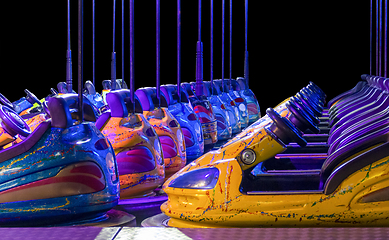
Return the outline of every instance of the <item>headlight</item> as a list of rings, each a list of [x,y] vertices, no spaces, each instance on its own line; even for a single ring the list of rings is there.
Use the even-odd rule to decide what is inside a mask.
[[[217,180],[218,182],[219,170],[216,168],[205,168],[203,169],[199,169],[188,172],[181,175],[174,179],[170,182],[169,187],[177,188],[200,189],[212,189],[216,186]]]

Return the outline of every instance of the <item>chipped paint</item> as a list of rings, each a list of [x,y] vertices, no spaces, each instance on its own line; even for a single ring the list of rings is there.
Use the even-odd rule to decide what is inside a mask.
[[[173,157],[164,157],[165,169],[165,179],[169,178],[172,175],[185,166],[187,158],[184,137],[180,125],[171,113],[165,108],[157,108],[152,111],[144,111],[144,115],[145,117],[153,127],[158,136],[168,136],[173,140],[175,145],[175,149],[177,149],[177,155]],[[173,121],[177,122],[177,127],[170,127],[169,123]]]
[[[159,140],[157,135],[149,135],[155,131],[150,129],[154,128],[145,118],[142,114],[129,114],[129,116],[124,118],[112,117],[107,122],[102,130],[103,135],[105,135],[112,145],[116,155],[122,152],[131,151],[132,148],[139,146],[144,146],[148,148],[152,154],[155,161],[155,168],[152,170],[147,172],[132,174],[119,175],[120,184],[121,198],[126,198],[133,197],[149,193],[162,184],[165,177],[165,166],[161,158],[163,155]]]
[[[85,123],[70,127],[73,132],[67,136],[68,129],[54,128],[48,128],[39,141],[27,151],[15,157],[0,163],[0,195],[7,196],[7,202],[0,203],[0,223],[4,224],[9,222],[18,221],[33,221],[37,224],[40,220],[49,219],[55,219],[58,217],[64,217],[76,214],[88,214],[88,212],[101,211],[107,210],[116,205],[119,197],[119,192],[118,190],[119,182],[112,180],[110,171],[107,165],[106,155],[113,154],[112,148],[108,148],[101,150],[96,149],[94,143],[103,137],[93,124],[89,123]],[[47,183],[51,184],[50,178],[59,176],[59,174],[63,174],[62,170],[69,166],[77,166],[84,163],[94,163],[103,173],[97,181],[103,182],[103,190],[95,193],[91,193],[65,196],[40,199],[34,199],[33,196],[23,195],[26,199],[22,201],[12,201],[12,199],[17,199],[17,188],[24,189],[31,184],[40,181],[48,180]],[[86,134],[90,141],[77,141],[77,139],[85,139]],[[79,142],[78,144],[69,143],[69,139]],[[51,183],[55,184],[55,180]]]
[[[265,128],[270,122],[269,118],[265,116],[236,136],[219,149],[207,153],[184,168],[165,183],[163,188],[170,198],[161,206],[161,210],[170,217],[169,225],[176,227],[225,227],[300,226],[385,226],[389,226],[389,201],[366,203],[359,202],[361,198],[366,195],[388,186],[389,182],[389,159],[385,158],[363,168],[347,177],[334,192],[328,195],[318,191],[297,194],[253,195],[242,194],[239,189],[244,171],[273,156],[283,151],[283,146],[266,133]],[[180,174],[197,169],[215,167],[219,169],[220,175],[214,189],[209,190],[169,188],[169,182]],[[240,161],[240,154],[246,147],[254,150],[257,157],[255,162],[251,165],[246,165]],[[290,114],[288,110],[284,110],[280,113],[286,116]]]

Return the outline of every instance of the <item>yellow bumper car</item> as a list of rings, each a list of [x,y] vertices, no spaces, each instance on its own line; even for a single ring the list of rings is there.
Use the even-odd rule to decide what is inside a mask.
[[[274,160],[274,156],[284,151],[288,142],[296,142],[300,145],[304,145],[300,133],[292,124],[269,108],[266,116],[259,120],[262,124],[249,128],[217,150],[209,152],[177,173],[164,184],[164,190],[169,198],[160,208],[169,218],[167,225],[175,227],[314,227],[320,226],[333,227],[360,226],[388,226],[389,208],[389,150],[388,146],[389,124],[380,120],[380,125],[375,121],[368,125],[364,120],[364,127],[344,135],[345,139],[325,158],[319,169],[262,169],[256,172],[252,171],[261,163]]]
[[[157,135],[154,130],[152,125],[148,122],[142,114],[132,113],[127,109],[132,109],[132,104],[130,107],[130,91],[127,89],[120,89],[109,92],[106,97],[110,111],[103,113],[96,122],[96,126],[111,143],[115,153],[118,166],[120,185],[120,192],[121,198],[128,198],[153,194],[154,189],[158,187],[163,183],[165,175],[163,158],[161,145]],[[136,108],[141,112],[140,105]]]

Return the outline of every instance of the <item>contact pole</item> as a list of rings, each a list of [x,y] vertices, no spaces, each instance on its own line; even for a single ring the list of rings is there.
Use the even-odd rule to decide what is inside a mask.
[[[230,0],[230,22],[229,41],[230,39],[229,48],[229,82],[228,87],[230,91],[231,87],[232,71],[232,0]]]
[[[116,11],[116,0],[113,0],[113,29],[112,46],[111,65],[111,89],[114,90],[116,89],[116,60],[115,43],[116,27],[115,23]]]
[[[83,19],[84,15],[83,6],[83,0],[78,0],[78,91],[79,105],[78,109],[79,113],[79,118],[81,122],[83,118]]]
[[[66,78],[67,90],[68,92],[72,92],[72,60],[71,47],[70,28],[70,0],[68,0],[67,3],[67,44],[66,63]]]
[[[224,91],[224,38],[225,22],[225,0],[222,0],[222,88]]]
[[[133,113],[135,113],[135,101],[134,97],[135,85],[134,56],[134,0],[130,0],[129,8],[130,10],[130,96],[133,107]]]
[[[93,58],[92,65],[92,80],[94,87],[95,85],[95,57],[96,59],[95,54],[95,0],[92,0],[92,60]]]
[[[124,58],[125,60],[124,53],[124,45],[125,37],[124,20],[124,1],[126,0],[122,0],[122,10],[121,15],[122,33],[122,37],[121,41],[122,45],[121,47],[122,57],[121,55],[122,61],[122,75],[121,73],[122,81],[122,89],[124,86],[124,81],[125,81],[124,77],[125,67],[125,63]]]
[[[158,102],[158,107],[162,106],[161,105],[160,94],[160,0],[156,0],[156,91]]]
[[[203,44],[201,41],[201,0],[198,0],[198,39],[196,47],[196,85],[195,92],[196,96],[202,96],[203,94]]]
[[[211,90],[211,95],[214,95],[213,90],[213,37],[214,33],[213,28],[213,0],[210,0],[210,72]]]
[[[245,51],[244,68],[244,74],[245,80],[247,84],[248,87],[249,85],[249,61],[248,44],[248,0],[245,0]]]
[[[177,85],[178,101],[181,102],[181,0],[177,0]]]

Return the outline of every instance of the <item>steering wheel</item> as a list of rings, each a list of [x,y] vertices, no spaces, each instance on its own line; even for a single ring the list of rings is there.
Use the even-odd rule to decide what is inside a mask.
[[[44,101],[42,104],[43,111],[47,114],[48,117],[52,116],[50,115],[50,111],[47,104],[47,101]]]
[[[0,93],[0,102],[4,105],[12,109],[14,108],[12,103],[3,95]]]
[[[33,104],[38,103],[36,104],[41,105],[41,103],[39,99],[32,93],[27,89],[26,89],[23,91],[27,94],[26,98],[29,103]]]
[[[302,147],[305,147],[307,143],[305,139],[303,138],[301,133],[289,120],[285,118],[280,116],[274,109],[270,108],[269,107],[266,111],[267,115],[273,120],[273,124],[270,128],[271,131],[286,144],[290,142],[295,142]]]
[[[4,105],[0,105],[0,118],[2,121],[1,126],[5,128],[5,129],[10,135],[14,136],[18,134],[24,137],[27,137],[31,132],[30,128],[27,124],[15,111],[8,107]]]

